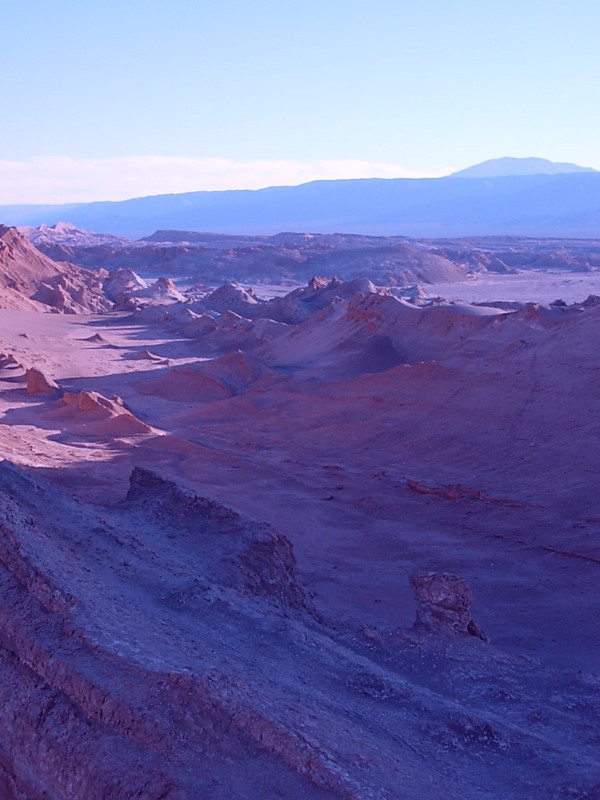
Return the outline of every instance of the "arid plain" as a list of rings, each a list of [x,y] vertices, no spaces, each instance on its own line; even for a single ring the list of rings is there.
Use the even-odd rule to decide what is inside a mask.
[[[186,798],[600,798],[600,613],[599,580],[600,475],[600,278],[597,243],[485,242],[366,241],[322,241],[281,236],[277,242],[213,242],[205,251],[206,269],[190,281],[190,246],[164,242],[143,270],[141,248],[92,241],[65,227],[46,235],[46,249],[71,247],[68,262],[54,263],[13,228],[0,228],[3,308],[0,312],[0,507],[1,639],[0,794],[8,800],[48,798]],[[205,277],[218,261],[220,273],[239,282],[209,287]],[[267,263],[270,284],[248,289]],[[402,281],[384,281],[404,264]],[[436,593],[428,582],[430,572],[440,577]],[[277,276],[291,284],[287,293],[278,290]]]

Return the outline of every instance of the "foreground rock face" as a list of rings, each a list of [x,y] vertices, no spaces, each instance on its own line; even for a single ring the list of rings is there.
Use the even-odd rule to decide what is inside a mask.
[[[102,800],[295,799],[299,800],[504,797],[594,797],[600,782],[597,736],[600,714],[598,679],[547,670],[531,658],[521,660],[467,637],[424,637],[401,631],[343,632],[314,616],[295,574],[292,549],[283,535],[224,506],[191,493],[147,470],[134,469],[126,499],[104,507],[76,501],[57,488],[5,462],[0,465],[0,791],[3,800]],[[471,596],[461,579],[438,576],[418,583],[431,604],[450,597],[450,610],[463,624]]]
[[[428,631],[470,635],[487,641],[487,637],[471,616],[470,608],[472,601],[471,589],[464,578],[446,572],[441,574],[420,572],[411,574],[410,581],[417,601],[416,626]]]
[[[405,302],[367,284],[317,280],[273,306],[295,324],[225,311],[213,318],[181,303],[114,320],[6,313],[1,314],[0,450],[30,471],[0,465],[0,798],[190,798],[462,798],[591,798],[599,792],[599,711],[598,663],[598,539],[600,504],[594,483],[600,456],[585,443],[598,440],[598,307],[529,307],[503,314],[499,309]],[[27,399],[17,363],[38,365],[60,383],[63,397]],[[473,584],[477,608],[495,643],[487,647],[473,634],[465,574]],[[416,605],[404,576],[423,569],[421,615],[432,627],[411,629]],[[270,313],[270,303],[246,301],[249,310]],[[152,355],[170,358],[173,369],[164,369]],[[190,329],[188,340],[175,333],[180,325]],[[73,501],[65,488],[92,503]]]
[[[212,581],[218,579],[220,584],[279,602],[283,605],[303,609],[311,609],[310,601],[295,578],[294,569],[296,563],[291,544],[285,536],[266,525],[247,520],[231,509],[209,499],[196,496],[148,470],[136,467],[131,474],[127,503],[130,507],[161,520],[168,526],[167,536],[173,539],[181,538],[189,541],[189,546],[201,554]]]

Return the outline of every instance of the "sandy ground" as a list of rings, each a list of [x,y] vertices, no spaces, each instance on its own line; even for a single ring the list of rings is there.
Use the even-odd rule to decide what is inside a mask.
[[[328,328],[304,329],[305,350],[283,340],[253,350],[251,359],[236,351],[216,353],[201,340],[184,338],[171,325],[145,325],[128,315],[72,316],[0,310],[0,350],[18,361],[0,369],[0,447],[4,458],[99,508],[117,509],[127,494],[132,467],[139,466],[280,530],[295,546],[298,581],[312,596],[317,613],[342,635],[353,636],[358,630],[409,630],[417,608],[407,577],[416,570],[456,573],[467,578],[474,594],[473,613],[490,638],[492,652],[579,674],[600,672],[599,525],[600,363],[597,356],[598,309],[561,317],[534,312],[509,319],[439,314],[407,329],[401,341],[411,356],[372,369],[371,321],[384,312],[367,308],[360,328],[339,311],[325,319]],[[525,284],[519,275],[484,284],[473,282],[468,296],[454,283],[456,298],[515,299],[582,298],[594,292],[592,278],[551,276]],[[143,427],[90,405],[65,407],[58,394],[27,394],[24,370],[36,366],[69,394],[122,398],[123,408]],[[458,780],[445,797],[460,797],[465,785]],[[340,330],[338,349],[327,349]],[[382,788],[380,794],[355,796],[393,797]]]
[[[560,299],[568,303],[582,302],[590,295],[600,295],[600,273],[596,272],[579,274],[571,272],[536,272],[530,270],[508,275],[488,273],[484,275],[474,275],[469,280],[452,283],[431,284],[422,288],[426,297],[438,296],[453,300],[471,303],[503,301],[550,303]]]
[[[5,311],[0,316],[0,342],[22,365],[39,367],[67,392],[96,391],[109,398],[117,394],[136,418],[153,427],[153,432],[129,437],[126,430],[103,431],[98,421],[72,420],[51,412],[57,399],[27,394],[16,369],[2,371],[0,434],[3,454],[11,461],[43,471],[69,487],[99,501],[122,496],[133,464],[144,465],[282,529],[293,541],[303,577],[326,612],[344,621],[410,625],[415,608],[407,577],[413,569],[437,569],[465,574],[472,583],[480,614],[494,641],[569,667],[598,669],[600,648],[597,630],[587,622],[599,609],[588,584],[596,576],[597,562],[552,556],[553,549],[600,556],[594,540],[600,508],[593,482],[597,451],[589,443],[597,433],[597,387],[586,385],[580,396],[576,389],[586,376],[574,377],[566,361],[545,372],[539,362],[552,356],[522,346],[501,362],[494,356],[460,363],[421,363],[332,382],[299,373],[291,377],[280,370],[257,387],[253,385],[210,403],[183,386],[191,377],[184,373],[179,383],[168,378],[167,390],[148,387],[148,380],[159,382],[175,368],[202,363],[207,356],[196,342],[140,326],[124,316],[76,317]],[[407,489],[409,479],[432,486],[466,485],[494,499],[486,502],[466,497],[449,501]],[[168,366],[132,357],[146,350],[169,361]],[[577,397],[577,416],[573,415],[573,391]]]

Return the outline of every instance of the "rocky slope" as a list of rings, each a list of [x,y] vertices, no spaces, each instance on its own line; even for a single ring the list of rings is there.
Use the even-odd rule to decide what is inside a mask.
[[[5,310],[0,312],[0,447],[6,459],[0,470],[0,795],[10,800],[102,798],[163,800],[304,798],[588,800],[600,794],[600,650],[598,448],[600,430],[597,341],[600,334],[599,298],[573,304],[503,303],[496,307],[406,297],[365,280],[317,279],[269,302],[232,283],[187,303],[168,293],[132,313],[76,316]],[[132,273],[115,274],[114,293],[145,291]]]
[[[115,270],[126,268],[148,276],[185,276],[197,283],[218,287],[223,281],[270,283],[289,281],[307,282],[315,274],[343,280],[362,278],[387,286],[400,286],[457,281],[475,273],[506,273],[516,270],[558,270],[586,272],[600,269],[600,242],[587,240],[529,239],[514,237],[488,237],[464,239],[410,239],[400,236],[379,236],[283,233],[272,236],[228,236],[187,231],[160,231],[138,242],[82,231],[65,223],[52,227],[28,230],[29,239],[44,253],[55,260],[73,262],[85,268]]]
[[[134,469],[126,497],[103,508],[77,502],[55,487],[4,462],[0,467],[0,669],[3,712],[0,716],[0,787],[5,800],[37,800],[42,797],[171,800],[206,798],[374,798],[472,796],[466,785],[477,786],[477,797],[592,797],[600,772],[596,735],[599,719],[598,680],[589,676],[567,677],[530,659],[511,658],[451,624],[435,633],[388,630],[340,631],[314,615],[310,601],[295,577],[291,543],[279,532],[245,518],[218,503],[191,494],[150,472]],[[449,575],[444,579],[446,615],[455,601],[461,614],[465,588],[449,589]],[[429,609],[441,600],[419,589],[421,600]],[[45,513],[53,507],[52,525]]]
[[[56,233],[44,226],[43,235],[36,229],[27,234],[39,249],[53,259],[71,261],[84,267],[109,269],[129,268],[144,275],[182,275],[213,285],[224,280],[274,282],[285,280],[308,280],[314,274],[338,275],[349,278],[359,275],[392,285],[404,285],[408,283],[458,280],[464,276],[464,270],[443,256],[414,246],[403,237],[396,238],[331,235],[282,234],[271,237],[227,237],[180,232],[159,232],[148,239],[133,243],[127,240],[100,242],[101,238],[68,226],[69,236],[62,229]]]
[[[67,263],[57,263],[41,253],[20,233],[14,228],[0,226],[0,305],[4,308],[12,308],[50,310],[61,313],[101,312],[109,310],[112,306],[103,293],[101,275]]]

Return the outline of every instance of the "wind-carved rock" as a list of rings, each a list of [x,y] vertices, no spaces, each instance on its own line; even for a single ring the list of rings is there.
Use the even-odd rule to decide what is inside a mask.
[[[26,370],[27,386],[27,394],[57,394],[60,390],[60,388],[56,382],[47,376],[40,370],[36,368],[31,368]]]
[[[466,580],[459,576],[448,573],[435,573],[417,572],[410,575],[409,579],[417,601],[416,627],[432,632],[438,632],[474,636],[488,642],[487,636],[471,616],[470,608],[472,601],[472,592]]]

